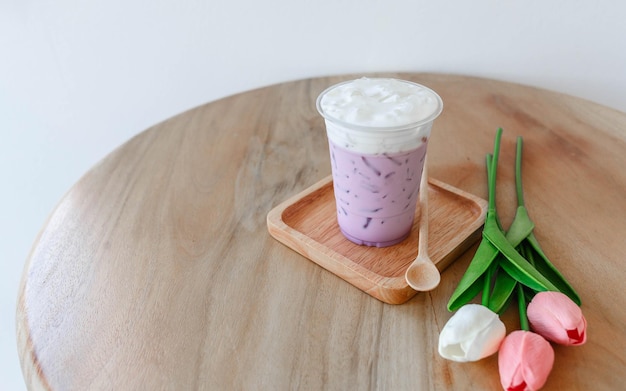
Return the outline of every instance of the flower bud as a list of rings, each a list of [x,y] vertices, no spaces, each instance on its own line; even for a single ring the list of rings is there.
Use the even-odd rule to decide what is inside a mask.
[[[498,354],[498,362],[501,384],[506,391],[531,391],[540,389],[545,383],[553,366],[554,360],[554,352],[550,343],[541,336],[533,332],[521,330],[516,330],[508,335],[503,341]]]
[[[538,292],[529,304],[527,310],[527,315],[531,326],[533,330],[547,339],[554,342],[565,345],[583,345],[586,341],[586,320],[579,306],[575,303],[566,295],[561,292]]]
[[[448,321],[440,333],[438,349],[441,356],[447,359],[459,362],[477,361],[496,352],[506,334],[505,326],[496,313],[484,306],[476,304],[467,304],[460,308]]]

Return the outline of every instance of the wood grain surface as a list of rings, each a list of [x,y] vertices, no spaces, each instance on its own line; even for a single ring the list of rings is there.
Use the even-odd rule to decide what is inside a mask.
[[[437,353],[438,333],[451,315],[446,309],[447,301],[471,259],[475,245],[444,271],[440,287],[397,306],[380,302],[274,240],[267,232],[265,217],[274,206],[330,174],[324,125],[313,104],[318,94],[332,84],[361,74],[296,81],[254,90],[197,107],[142,132],[107,156],[69,190],[45,223],[26,262],[17,305],[18,349],[26,382],[30,389],[71,390],[370,389],[405,390],[488,390],[500,388],[496,355],[476,363],[459,364],[443,360]],[[498,174],[498,206],[505,228],[516,210],[513,171],[515,136],[522,135],[525,141],[523,174],[527,207],[536,225],[535,234],[549,257],[579,291],[588,323],[588,343],[580,347],[555,347],[556,360],[545,390],[620,390],[626,379],[626,294],[623,287],[626,280],[626,114],[587,101],[531,87],[472,77],[419,73],[390,75],[426,84],[442,95],[445,110],[435,123],[429,146],[429,169],[431,176],[484,199],[487,195],[484,157],[492,148],[496,127],[505,128]],[[519,327],[514,308],[502,316],[509,331]]]

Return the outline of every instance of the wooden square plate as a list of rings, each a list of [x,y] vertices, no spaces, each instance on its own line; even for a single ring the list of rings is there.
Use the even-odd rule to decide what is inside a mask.
[[[390,247],[378,248],[357,245],[346,239],[341,233],[337,224],[332,178],[329,176],[300,193],[290,198],[271,210],[267,217],[268,231],[276,239],[297,252],[372,296],[386,303],[399,304],[406,302],[417,293],[407,283],[404,276],[406,270],[417,255],[419,212],[418,208],[412,232],[403,242]],[[441,272],[480,237],[480,229],[484,223],[487,207],[487,201],[437,180],[429,178],[429,254]]]

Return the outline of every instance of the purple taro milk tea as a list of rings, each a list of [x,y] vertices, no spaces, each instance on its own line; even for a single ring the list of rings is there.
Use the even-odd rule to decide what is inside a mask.
[[[441,99],[434,91],[415,83],[396,79],[362,78],[335,85],[324,91],[317,100],[317,108],[325,119],[329,146],[338,225],[344,236],[351,241],[360,245],[384,247],[399,243],[409,235],[415,215],[423,166],[433,121],[441,113],[443,106]]]

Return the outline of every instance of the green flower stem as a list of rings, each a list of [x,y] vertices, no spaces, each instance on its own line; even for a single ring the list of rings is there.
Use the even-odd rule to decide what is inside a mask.
[[[502,134],[503,130],[499,128],[496,133],[494,147],[493,156],[486,156],[488,183],[488,208],[483,229],[483,238],[469,266],[452,295],[448,303],[448,310],[453,311],[470,301],[474,297],[484,288],[484,281],[481,281],[491,264],[495,261],[499,254],[503,255],[501,263],[502,267],[512,278],[536,291],[556,290],[554,286],[531,266],[515,249],[519,243],[515,241],[509,242],[502,231],[496,208],[496,188],[497,168]],[[521,241],[534,226],[531,221],[530,226],[525,225],[525,229],[519,231],[515,238]]]
[[[545,291],[562,291],[580,305],[580,300],[574,290],[550,262],[541,249],[533,233],[535,225],[529,216],[524,204],[524,197],[521,177],[522,147],[522,138],[518,136],[517,143],[515,169],[516,192],[518,205],[514,219],[507,233],[502,228],[496,208],[496,187],[497,169],[502,133],[500,127],[496,132],[493,155],[487,154],[486,159],[488,186],[488,207],[483,228],[482,239],[474,256],[448,303],[448,311],[454,311],[473,299],[482,290],[482,303],[493,311],[499,313],[506,308],[515,289],[522,292],[523,300],[524,285],[534,292]]]
[[[447,306],[449,311],[453,311],[459,308],[471,300],[480,292],[484,289],[484,280],[482,279],[490,266],[498,256],[499,252],[490,242],[483,237],[476,252],[465,273],[450,298]],[[487,159],[488,192],[489,196],[487,213],[485,219],[485,226],[489,225],[499,227],[495,205],[495,181],[496,177],[495,172],[495,168],[499,154],[500,142],[503,129],[499,128],[495,136],[493,162],[488,154]]]
[[[520,326],[521,330],[529,331],[530,329],[527,314],[527,310],[526,303],[523,286],[520,284],[518,284],[518,304],[520,320]]]
[[[482,305],[488,308],[490,308],[489,304],[490,300],[491,285],[493,277],[494,271],[494,267],[497,263],[492,263],[485,273],[485,277],[483,282]]]
[[[486,239],[496,250],[504,255],[502,266],[508,274],[519,282],[527,286],[536,291],[556,290],[556,288],[553,284],[537,271],[519,254],[515,248],[524,237],[519,233],[526,233],[531,232],[535,225],[528,219],[521,228],[513,227],[513,232],[517,234],[508,239],[504,234],[498,222],[499,220],[496,209],[495,196],[495,187],[498,160],[502,133],[501,127],[496,134],[496,138],[493,159],[487,158],[489,192],[488,209],[483,231],[483,239]]]
[[[500,314],[504,312],[508,306],[511,297],[517,285],[517,281],[502,269],[498,266],[502,260],[502,254],[498,254],[497,259],[493,262],[492,267],[497,268],[495,275],[495,282],[489,299],[488,308],[494,312]],[[493,159],[491,154],[488,154],[486,160],[488,173],[488,177],[491,177],[491,172],[493,169]],[[500,229],[502,230],[500,222],[496,212],[496,220]]]
[[[502,134],[503,130],[500,127],[496,133],[495,138],[493,156],[491,157],[487,154],[487,165],[488,187],[488,214],[491,213],[493,214],[492,218],[495,218],[496,214],[496,190],[497,168]]]
[[[518,136],[516,146],[515,174],[516,190],[517,199],[518,203],[518,206],[525,206],[524,199],[524,195],[523,191],[521,171],[522,159],[522,154],[523,140],[521,136]]]
[[[518,242],[520,251],[533,267],[541,274],[552,283],[555,289],[549,289],[559,291],[567,295],[580,306],[581,301],[577,293],[569,283],[549,260],[543,251],[533,233],[534,225],[529,216],[525,205],[521,173],[523,140],[521,136],[517,137],[515,168],[515,176],[517,200],[518,207],[512,224],[506,236],[509,241],[516,247],[519,247],[514,243]]]

